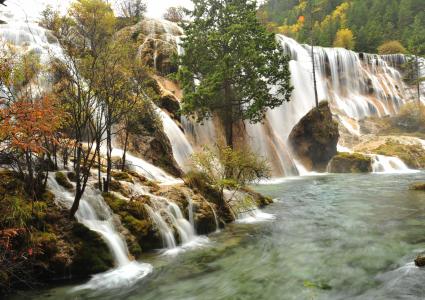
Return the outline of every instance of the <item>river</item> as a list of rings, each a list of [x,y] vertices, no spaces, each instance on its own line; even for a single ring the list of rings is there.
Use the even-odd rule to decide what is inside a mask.
[[[422,192],[408,191],[411,182],[424,179],[425,173],[409,174],[328,175],[291,178],[275,184],[255,186],[256,190],[276,198],[276,202],[264,210],[275,215],[275,220],[252,224],[232,224],[222,231],[210,236],[210,243],[202,248],[170,256],[154,254],[144,257],[142,261],[152,263],[154,271],[131,288],[127,287],[121,289],[73,292],[74,286],[64,286],[15,296],[14,299],[130,299],[134,300],[191,299],[338,299],[425,299],[425,269],[416,268],[412,262],[416,255],[425,249],[425,196]]]

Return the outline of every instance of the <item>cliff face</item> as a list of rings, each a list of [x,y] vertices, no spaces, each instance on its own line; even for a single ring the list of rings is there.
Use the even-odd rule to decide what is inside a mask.
[[[331,111],[327,102],[321,102],[318,108],[314,108],[305,116],[301,120],[293,129],[289,137],[290,146],[291,146],[296,157],[309,171],[325,171],[329,162],[337,152],[337,145],[339,137],[338,124],[333,119]]]

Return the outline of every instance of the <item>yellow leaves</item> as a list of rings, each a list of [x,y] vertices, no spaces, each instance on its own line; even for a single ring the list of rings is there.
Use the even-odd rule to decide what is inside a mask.
[[[407,51],[403,45],[398,41],[396,40],[391,40],[393,41],[388,41],[384,42],[381,46],[378,47],[378,52],[380,55],[395,54],[399,54],[399,53],[403,54],[407,53]]]
[[[340,29],[337,33],[334,42],[334,47],[339,47],[349,49],[353,49],[355,45],[355,39],[353,33],[350,29]]]

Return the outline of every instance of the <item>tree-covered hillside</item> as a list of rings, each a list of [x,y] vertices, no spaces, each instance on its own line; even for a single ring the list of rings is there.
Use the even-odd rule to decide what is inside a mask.
[[[283,33],[295,38],[301,42],[309,42],[311,25],[309,3],[313,2],[312,14],[314,23],[313,30],[316,44],[323,46],[346,46],[346,42],[341,44],[341,39],[347,38],[348,30],[353,34],[354,43],[349,43],[356,51],[377,52],[378,47],[387,41],[394,40],[400,41],[404,47],[408,49],[414,35],[424,35],[425,21],[425,1],[421,0],[301,0],[268,0],[259,11],[260,18],[272,29],[277,32]],[[339,30],[339,38],[336,38]]]

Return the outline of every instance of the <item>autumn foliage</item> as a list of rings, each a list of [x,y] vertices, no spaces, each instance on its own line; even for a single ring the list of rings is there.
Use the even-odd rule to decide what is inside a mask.
[[[7,107],[0,109],[0,116],[1,120],[0,127],[0,140],[7,144],[10,150],[25,152],[31,152],[38,155],[48,152],[47,145],[57,142],[55,138],[55,133],[61,125],[63,121],[62,119],[63,113],[57,104],[55,99],[47,96],[39,100],[33,101],[18,100]]]

